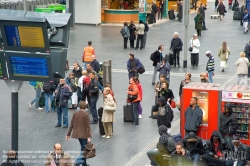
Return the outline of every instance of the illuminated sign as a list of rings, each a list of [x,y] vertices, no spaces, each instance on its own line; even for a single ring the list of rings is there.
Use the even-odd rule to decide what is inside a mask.
[[[222,94],[222,98],[233,99],[239,99],[246,100],[250,100],[250,93],[238,92],[229,92],[223,91]]]

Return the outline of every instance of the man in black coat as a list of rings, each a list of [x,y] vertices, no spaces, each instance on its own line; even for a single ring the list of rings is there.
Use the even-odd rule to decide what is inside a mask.
[[[99,64],[100,63],[96,60],[96,56],[94,55],[92,55],[92,60],[90,64],[93,70],[98,74],[100,69]]]
[[[130,48],[134,48],[134,42],[136,39],[135,33],[136,29],[136,28],[133,21],[131,21],[129,26],[128,26],[130,33],[130,39],[129,37],[130,43]]]
[[[205,10],[207,10],[206,6],[202,3],[201,2],[199,9],[198,9],[203,16],[203,30],[209,30],[206,28],[205,19]]]
[[[174,33],[174,37],[171,41],[170,48],[169,50],[173,52],[173,63],[175,68],[178,63],[178,67],[180,67],[180,51],[182,51],[182,47],[183,45],[182,41],[178,36],[178,32],[176,32]]]
[[[161,64],[161,62],[163,58],[162,51],[164,50],[164,46],[162,45],[161,44],[158,48],[158,50],[157,50],[153,53],[151,55],[150,59],[153,61],[154,71],[152,79],[152,85],[155,85],[155,81],[158,70],[157,72],[157,66],[160,62]]]
[[[158,10],[158,8],[156,4],[155,0],[153,0],[152,5],[151,16],[152,14],[153,19],[153,23],[156,23],[156,14]]]
[[[232,146],[232,138],[236,131],[238,127],[237,119],[235,115],[232,110],[232,105],[230,103],[226,103],[224,107],[224,112],[220,114],[220,120],[219,131],[223,139],[225,139],[226,142],[228,146],[228,148],[232,149],[231,144]]]
[[[178,18],[179,22],[182,22],[183,10],[183,2],[182,1],[178,3]]]
[[[198,165],[197,163],[199,160],[201,154],[202,156],[203,152],[203,144],[201,138],[197,136],[196,135],[194,132],[189,132],[188,135],[185,136],[183,140],[183,142],[184,148],[190,152],[191,157],[193,161],[193,165]]]

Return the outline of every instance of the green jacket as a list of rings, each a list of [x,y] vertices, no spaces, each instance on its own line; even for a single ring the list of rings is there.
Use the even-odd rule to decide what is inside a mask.
[[[203,19],[203,15],[201,14],[197,14],[195,18],[194,17],[195,25],[195,29],[198,30],[202,30],[203,29],[202,25]]]
[[[33,87],[36,89],[39,89],[37,88],[42,89],[43,85],[43,83],[42,82],[38,82],[37,80],[36,84],[37,85]]]

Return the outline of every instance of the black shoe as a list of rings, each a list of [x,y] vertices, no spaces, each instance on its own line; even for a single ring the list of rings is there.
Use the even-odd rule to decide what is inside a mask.
[[[91,121],[90,124],[97,124],[99,122],[95,121]]]
[[[222,72],[224,72],[224,68],[223,67]]]
[[[60,127],[62,126],[57,124],[55,127]]]
[[[152,85],[155,85],[155,82],[153,82]]]
[[[178,65],[178,69],[179,68],[182,66]]]
[[[134,125],[140,125],[138,123],[134,123]]]
[[[144,48],[139,48],[142,49]]]
[[[68,126],[64,126],[61,128],[68,128]]]

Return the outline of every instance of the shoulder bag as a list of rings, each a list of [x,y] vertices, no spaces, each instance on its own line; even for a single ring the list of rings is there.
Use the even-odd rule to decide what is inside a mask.
[[[85,145],[85,149],[83,155],[86,159],[95,157],[96,155],[95,156],[96,150],[94,144],[90,143],[89,143]]]
[[[128,94],[128,98],[127,96],[128,100],[130,100],[130,102],[131,102],[137,99],[138,98],[138,94],[134,95],[132,95]],[[130,91],[132,91],[131,88]]]
[[[246,64],[247,66],[248,68],[249,66],[249,64],[242,58]]]
[[[103,109],[104,111],[111,112],[115,112],[116,110],[116,103],[114,103],[114,106],[110,106],[106,104]]]
[[[189,46],[189,51],[192,52],[193,50],[193,45],[192,47],[193,43],[193,39],[192,38],[192,43],[190,47]]]

